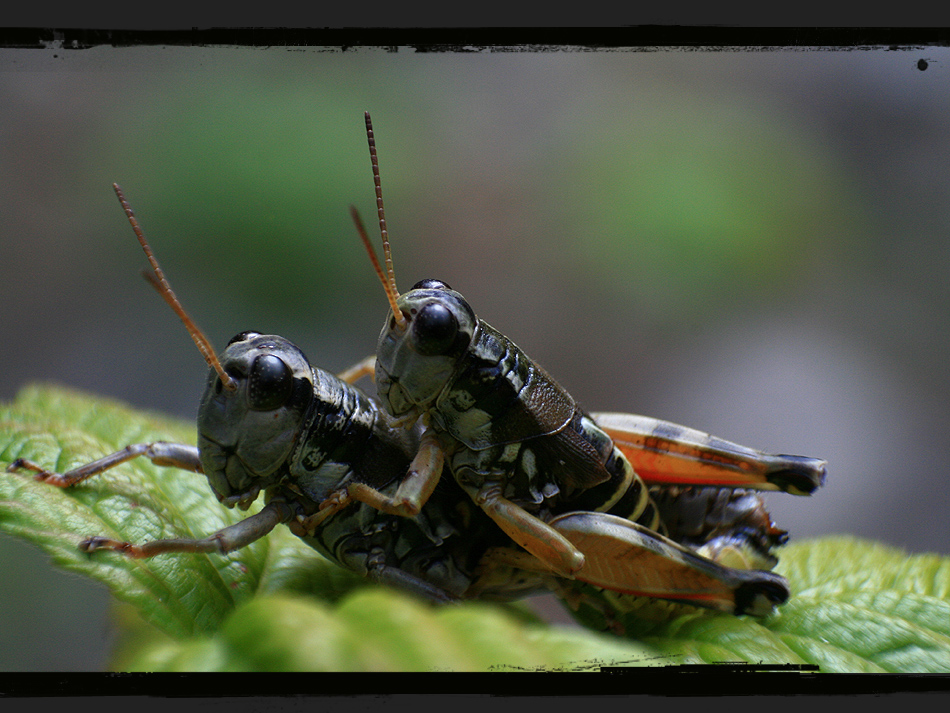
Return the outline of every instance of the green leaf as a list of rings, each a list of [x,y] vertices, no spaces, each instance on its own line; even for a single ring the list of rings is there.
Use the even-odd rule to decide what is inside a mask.
[[[471,602],[439,608],[371,583],[325,560],[282,527],[261,540],[230,555],[167,554],[136,561],[114,552],[81,553],[76,546],[84,536],[101,535],[138,543],[161,537],[203,537],[248,515],[221,507],[200,475],[155,466],[140,457],[66,490],[35,481],[30,472],[0,473],[0,530],[41,546],[58,566],[104,583],[124,605],[116,611],[122,636],[112,661],[117,670],[224,671],[595,670],[603,665],[640,666],[729,662],[818,665],[822,671],[950,672],[950,559],[933,555],[912,555],[881,545],[842,537],[795,543],[783,549],[778,569],[792,581],[793,599],[766,620],[733,617],[655,601],[620,619],[626,635],[550,626],[533,621],[519,606]],[[0,467],[22,456],[61,473],[133,443],[164,440],[194,443],[193,426],[57,387],[35,386],[24,389],[13,403],[0,406]],[[604,624],[583,608],[576,615],[591,627]]]
[[[201,538],[248,515],[225,508],[216,501],[202,475],[152,465],[146,458],[135,459],[66,490],[35,481],[28,470],[0,476],[0,529],[30,541],[47,551],[58,566],[103,582],[117,598],[138,608],[145,620],[175,638],[216,631],[229,611],[261,591],[304,586],[316,578],[315,573],[332,566],[284,530],[229,555],[163,555],[138,561],[113,552],[82,553],[77,546],[84,537],[96,535],[137,543],[163,538]],[[60,473],[135,443],[163,440],[195,443],[194,428],[153,414],[137,413],[116,403],[56,388],[30,387],[21,392],[14,404],[0,408],[0,460],[4,465],[21,456]]]
[[[900,550],[851,538],[836,537],[809,544],[801,543],[787,547],[780,570],[788,576],[795,588],[792,600],[769,620],[769,627],[802,656],[820,664],[824,670],[950,673],[950,559],[933,555],[908,555]]]
[[[476,603],[436,608],[403,594],[380,587],[350,593],[338,608],[311,598],[283,595],[265,595],[236,608],[214,636],[177,642],[154,642],[123,662],[126,669],[136,671],[156,670],[169,671],[214,670],[223,671],[480,671],[503,670],[585,670],[616,661],[641,663],[657,657],[648,646],[592,633],[523,625],[502,608]]]

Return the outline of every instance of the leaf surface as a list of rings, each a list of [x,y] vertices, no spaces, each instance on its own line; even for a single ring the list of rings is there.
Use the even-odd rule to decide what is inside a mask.
[[[86,535],[101,535],[136,543],[162,538],[206,536],[251,514],[226,509],[216,501],[203,476],[155,465],[140,457],[65,490],[35,481],[30,472],[0,473],[0,531],[27,540],[46,551],[57,566],[104,583],[125,607],[118,618],[126,635],[113,661],[123,670],[286,671],[595,670],[604,665],[646,666],[730,662],[816,665],[827,672],[950,672],[950,559],[935,555],[911,555],[876,543],[841,537],[794,543],[782,549],[777,570],[792,582],[793,598],[768,619],[738,618],[655,601],[623,620],[626,636],[536,623],[518,606],[473,602],[439,608],[371,583],[327,561],[282,527],[252,545],[228,555],[170,554],[137,561],[113,552],[82,553],[77,545]],[[194,443],[194,426],[51,385],[25,388],[13,403],[0,406],[0,468],[22,456],[59,473],[135,443],[161,440]],[[581,610],[577,617],[597,627],[596,618]]]

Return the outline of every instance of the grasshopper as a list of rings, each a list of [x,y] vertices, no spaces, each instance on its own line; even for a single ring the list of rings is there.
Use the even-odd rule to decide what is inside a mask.
[[[730,612],[764,615],[789,596],[786,580],[763,570],[741,570],[724,566],[665,536],[661,514],[648,489],[654,485],[705,486],[782,491],[800,495],[811,494],[825,480],[825,461],[808,457],[767,454],[668,422],[630,414],[588,414],[554,379],[506,336],[478,318],[464,297],[442,281],[427,279],[401,295],[396,286],[384,210],[374,133],[368,111],[365,116],[385,264],[383,270],[355,208],[352,215],[389,301],[390,311],[378,339],[375,369],[377,391],[384,408],[405,427],[421,423],[420,456],[392,496],[356,482],[345,490],[348,495],[394,515],[413,516],[427,504],[445,468],[478,506],[526,553],[517,557],[517,566],[545,571],[617,592],[683,601]]]
[[[35,472],[35,479],[60,487],[71,487],[138,456],[157,464],[203,474],[216,497],[224,506],[246,510],[263,493],[266,504],[254,515],[201,539],[168,539],[135,544],[93,535],[79,543],[83,551],[111,550],[136,559],[167,553],[229,553],[266,536],[281,523],[324,556],[377,582],[399,587],[432,601],[449,602],[463,598],[477,579],[481,560],[489,548],[502,552],[511,541],[453,484],[433,495],[424,512],[410,519],[389,514],[344,497],[330,496],[353,482],[364,483],[383,492],[395,491],[422,446],[420,429],[398,428],[375,400],[351,384],[373,368],[364,362],[337,377],[312,365],[300,349],[283,337],[248,331],[236,335],[219,357],[175,297],[118,184],[113,187],[153,269],[146,277],[182,320],[211,369],[197,415],[198,446],[166,442],[139,443],[59,475],[23,458],[6,468],[11,472],[23,469]],[[478,596],[490,599],[514,599],[544,588],[535,573],[521,573],[498,566],[492,581],[479,583]]]

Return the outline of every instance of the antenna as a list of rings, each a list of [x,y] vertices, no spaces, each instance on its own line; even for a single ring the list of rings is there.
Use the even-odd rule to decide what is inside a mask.
[[[402,314],[397,305],[396,300],[398,293],[394,295],[390,289],[386,276],[373,249],[372,245],[358,211],[354,206],[350,206],[351,216],[356,226],[357,231],[370,258],[378,277],[382,284],[394,315],[399,314],[402,318]]]
[[[125,198],[122,189],[118,184],[114,183],[113,188],[141,245],[154,273],[142,272],[146,279],[160,294],[182,321],[205,360],[217,373],[226,389],[234,391],[237,387],[234,381],[224,370],[215,354],[210,342],[184,310],[171,288],[141,229],[138,224],[130,205]]]
[[[365,114],[366,131],[372,165],[377,203],[377,207],[386,271],[384,275],[370,243],[358,214],[355,209],[351,210],[358,231],[369,253],[385,291],[396,321],[400,328],[404,328],[406,324],[406,319],[396,305],[399,293],[395,280],[390,245],[387,231],[375,139],[370,115],[368,110]]]

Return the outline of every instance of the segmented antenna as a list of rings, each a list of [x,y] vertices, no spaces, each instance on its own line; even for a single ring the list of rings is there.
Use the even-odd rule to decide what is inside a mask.
[[[172,290],[147,242],[143,232],[139,226],[130,205],[125,198],[121,188],[118,184],[114,183],[113,188],[141,245],[154,273],[142,272],[146,278],[178,316],[184,324],[201,354],[209,365],[217,372],[225,388],[232,391],[236,390],[237,386],[233,379],[224,371],[208,339],[186,313]]]
[[[391,306],[395,320],[400,327],[405,327],[406,319],[396,305],[399,294],[395,281],[391,251],[385,217],[377,153],[373,129],[370,115],[368,110],[365,114],[366,131],[372,165],[377,203],[377,208],[386,269],[386,274],[384,275],[370,243],[367,238],[360,219],[354,208],[351,210],[359,232],[374,264]]]
[[[394,314],[401,314],[397,307],[395,298],[388,286],[386,275],[383,270],[375,253],[359,213],[355,206],[351,205],[350,209],[352,218],[356,226],[357,231],[370,258],[378,277],[383,285],[386,292],[386,295]]]

